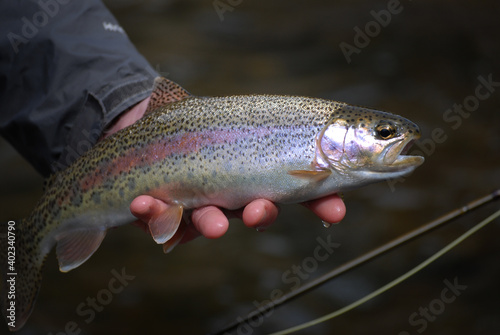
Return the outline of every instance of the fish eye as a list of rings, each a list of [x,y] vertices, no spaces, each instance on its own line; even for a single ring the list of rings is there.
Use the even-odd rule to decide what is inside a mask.
[[[395,127],[389,124],[384,124],[382,125],[378,125],[376,128],[376,132],[378,136],[382,139],[386,140],[391,138],[395,136],[396,132],[396,131]]]

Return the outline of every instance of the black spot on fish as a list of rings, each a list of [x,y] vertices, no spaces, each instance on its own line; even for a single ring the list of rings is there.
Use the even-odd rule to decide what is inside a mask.
[[[168,177],[168,173],[165,173],[163,177],[164,182],[167,183],[168,183],[169,179]],[[158,184],[157,187],[159,186]]]
[[[100,193],[94,192],[93,192],[91,196],[92,201],[96,204],[100,204],[101,202],[101,198]]]
[[[71,203],[75,206],[80,206],[82,203],[82,197],[80,193],[78,192],[76,192],[74,196],[71,197]]]
[[[135,178],[133,178],[131,177],[128,181],[128,186],[130,191],[131,189],[131,191],[135,189],[136,185],[136,183]]]

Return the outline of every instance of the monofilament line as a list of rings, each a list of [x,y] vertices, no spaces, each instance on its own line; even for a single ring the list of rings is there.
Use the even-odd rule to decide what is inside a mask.
[[[375,291],[356,301],[336,311],[306,323],[277,332],[270,334],[271,335],[284,335],[293,333],[297,331],[302,330],[326,321],[343,314],[374,298],[382,293],[404,281],[436,260],[482,228],[500,216],[500,210],[499,210],[473,227],[439,251],[411,270]]]
[[[212,335],[219,335],[234,330],[241,324],[246,322],[252,318],[276,308],[318,287],[343,274],[381,256],[386,253],[442,226],[465,214],[477,209],[491,202],[500,198],[500,188],[487,195],[479,198],[432,221],[427,223],[422,226],[380,246],[332,270],[316,279],[305,284],[297,289],[282,296],[259,308],[248,313],[246,317],[240,318],[236,321],[217,331]]]

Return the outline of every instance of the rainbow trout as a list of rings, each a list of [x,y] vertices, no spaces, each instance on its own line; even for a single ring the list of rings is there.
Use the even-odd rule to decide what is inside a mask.
[[[30,216],[15,226],[15,258],[7,256],[7,240],[2,242],[0,256],[2,271],[2,311],[11,330],[20,330],[30,314],[40,285],[44,258],[55,244],[60,271],[66,272],[79,266],[97,250],[108,228],[131,223],[134,219],[129,210],[130,202],[139,195],[150,195],[167,203],[169,207],[161,219],[148,225],[155,242],[171,246],[179,240],[177,232],[186,211],[206,205],[214,205],[228,209],[240,208],[257,198],[265,198],[277,203],[297,203],[410,173],[425,160],[421,157],[404,155],[412,142],[420,136],[419,128],[412,122],[400,116],[329,100],[290,96],[254,95],[223,97],[194,97],[176,84],[163,78],[158,78],[145,116],[132,125],[102,140],[67,168],[51,177],[41,199]],[[12,291],[9,272],[16,272],[15,295],[8,295]]]

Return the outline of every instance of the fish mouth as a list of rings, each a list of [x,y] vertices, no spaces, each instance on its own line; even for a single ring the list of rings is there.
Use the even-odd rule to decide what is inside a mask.
[[[384,150],[380,156],[379,164],[380,170],[385,172],[400,171],[412,170],[421,165],[425,161],[424,157],[420,156],[407,155],[407,153],[410,149],[417,138],[415,137],[410,137],[399,141],[395,142],[384,149]]]

